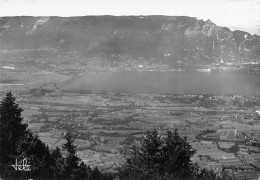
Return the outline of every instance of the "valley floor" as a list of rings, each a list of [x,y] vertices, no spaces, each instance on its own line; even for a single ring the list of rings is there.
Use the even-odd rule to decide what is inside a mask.
[[[2,98],[7,90],[12,90],[17,98],[17,102],[23,110],[24,123],[28,123],[31,131],[39,136],[41,140],[48,144],[50,149],[61,146],[65,141],[63,137],[66,132],[70,132],[75,139],[79,155],[86,164],[99,167],[105,171],[114,171],[124,160],[131,145],[137,145],[142,139],[144,132],[149,129],[158,129],[163,136],[166,130],[178,129],[179,134],[187,137],[189,142],[197,152],[192,160],[202,166],[212,169],[216,172],[225,173],[231,178],[240,179],[253,179],[259,177],[260,165],[260,117],[259,113],[260,107],[260,96],[216,95],[152,94],[143,94],[124,92],[92,91],[62,88],[68,77],[57,74],[43,74],[31,76],[23,74],[15,77],[21,81],[6,83],[0,87],[0,94]]]

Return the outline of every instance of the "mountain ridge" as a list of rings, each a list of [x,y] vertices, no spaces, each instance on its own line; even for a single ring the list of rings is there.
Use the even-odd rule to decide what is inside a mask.
[[[251,34],[244,31],[237,30],[233,31],[226,27],[217,26],[211,20],[203,21],[194,17],[182,16],[161,16],[157,15],[151,16],[85,16],[69,17],[47,16],[37,17],[27,16],[5,17],[0,17],[0,50],[6,50],[10,51],[15,50],[48,48],[66,52],[76,51],[87,57],[92,56],[100,56],[106,59],[112,59],[116,57],[126,56],[135,59],[153,59],[174,65],[179,63],[194,64],[245,63],[260,62],[260,36]]]

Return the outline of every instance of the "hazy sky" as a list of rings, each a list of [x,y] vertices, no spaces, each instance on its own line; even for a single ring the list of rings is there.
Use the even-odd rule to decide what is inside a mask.
[[[98,15],[169,15],[178,16],[183,15],[195,17],[206,20],[208,19],[212,20],[215,24],[228,27],[232,30],[238,29],[247,31],[253,34],[259,34],[260,28],[260,0],[0,0],[0,16],[18,16],[22,15],[39,16],[75,16]]]

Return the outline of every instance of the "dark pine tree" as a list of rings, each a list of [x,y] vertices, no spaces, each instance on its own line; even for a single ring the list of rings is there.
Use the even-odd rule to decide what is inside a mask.
[[[195,153],[195,151],[187,141],[186,137],[182,138],[179,135],[176,129],[173,134],[171,131],[167,131],[166,136],[160,136],[156,130],[151,131],[147,131],[142,142],[141,142],[140,146],[133,146],[130,155],[127,157],[125,162],[122,167],[119,168],[119,176],[123,179],[138,179],[142,180],[147,179],[163,179],[167,180],[178,179],[205,179],[212,180],[215,178],[215,174],[210,171],[197,167],[191,162],[191,158]]]
[[[63,146],[63,149],[66,150],[66,154],[64,168],[64,172],[62,173],[66,176],[64,178],[72,179],[74,178],[79,167],[80,158],[76,156],[76,147],[78,147],[74,145],[74,141],[69,133],[68,132],[65,136],[66,142]]]
[[[135,146],[132,147],[132,150],[130,155],[126,160],[125,164],[120,168],[119,169],[119,174],[121,178],[140,179],[150,179],[154,177],[158,177],[160,174],[162,164],[163,166],[162,159],[161,150],[163,146],[163,140],[156,130],[152,130],[154,131],[147,131],[141,144],[139,147]]]
[[[92,173],[92,169],[88,166],[82,162],[81,162],[78,169],[77,168],[76,177],[75,179],[80,180],[89,180],[93,179]]]
[[[162,159],[164,163],[163,162],[162,174],[168,174],[177,177],[188,177],[193,175],[193,165],[190,158],[195,154],[195,151],[187,141],[186,135],[183,139],[180,137],[176,129],[173,134],[171,131],[167,131],[166,139],[165,137],[164,140],[164,146],[162,147],[162,151],[161,151],[163,159]]]
[[[35,178],[40,179],[38,178],[48,179],[52,177],[53,177],[54,172],[51,165],[52,160],[51,157],[48,146],[44,143],[36,136],[35,136],[30,132],[28,132],[26,136],[22,142],[20,144],[17,151],[18,151],[18,159],[26,158],[30,161],[31,169],[30,173],[31,178]]]
[[[15,161],[17,153],[17,148],[19,145],[21,138],[24,137],[27,132],[26,127],[27,129],[27,125],[22,123],[23,117],[22,119],[21,112],[23,111],[15,101],[17,99],[13,96],[12,92],[7,92],[5,96],[2,100],[0,104],[0,172],[0,176],[4,178],[5,176],[9,176],[14,173],[14,169],[11,166]]]
[[[56,147],[56,149],[52,151],[51,156],[50,164],[53,174],[54,178],[57,179],[63,179],[63,174],[62,174],[64,171],[64,159],[62,155],[62,153],[59,147]]]

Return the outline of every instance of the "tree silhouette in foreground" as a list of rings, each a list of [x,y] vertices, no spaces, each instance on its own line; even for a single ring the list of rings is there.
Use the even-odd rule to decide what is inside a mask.
[[[31,166],[31,170],[30,173],[27,173],[31,176],[35,178],[43,178],[47,179],[52,177],[54,172],[54,168],[51,163],[52,159],[48,146],[44,143],[36,136],[34,136],[30,131],[18,147],[17,151],[17,155],[16,158],[19,159],[27,158],[29,161]],[[27,174],[25,173],[27,172],[22,172],[20,174],[22,173]]]
[[[66,150],[66,156],[64,160],[64,172],[65,178],[69,178],[69,177],[74,175],[75,177],[75,174],[79,167],[80,158],[76,156],[76,146],[74,145],[74,141],[69,133],[68,132],[65,136],[66,142],[63,146],[63,149]]]
[[[126,162],[124,164],[119,170],[119,174],[122,179],[187,179],[215,179],[215,174],[211,171],[205,169],[201,169],[196,165],[191,162],[191,158],[195,153],[195,151],[187,141],[186,137],[181,138],[176,129],[173,133],[168,130],[165,136],[160,136],[156,130],[151,131],[147,131],[142,142],[139,147],[135,146],[132,147],[130,155],[126,158]]]
[[[2,100],[0,104],[0,170],[1,168],[0,177],[10,176],[8,175],[12,174],[11,169],[11,162],[15,162],[17,151],[19,144],[22,139],[28,132],[27,130],[26,132],[27,125],[21,123],[23,119],[21,115],[22,110],[19,106],[19,105],[15,103],[15,98],[12,94],[11,92],[7,92],[5,97]]]

